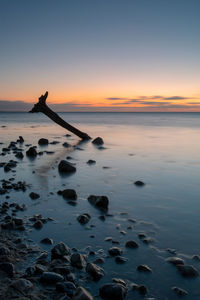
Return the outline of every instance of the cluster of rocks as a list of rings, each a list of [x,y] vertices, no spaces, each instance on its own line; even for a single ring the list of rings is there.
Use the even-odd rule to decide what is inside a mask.
[[[14,182],[13,183],[14,179],[13,177],[8,180],[3,179],[1,180],[0,195],[2,195],[8,193],[9,193],[9,191],[13,190],[17,191],[21,191],[25,192],[28,186],[25,181],[21,182],[23,181]]]

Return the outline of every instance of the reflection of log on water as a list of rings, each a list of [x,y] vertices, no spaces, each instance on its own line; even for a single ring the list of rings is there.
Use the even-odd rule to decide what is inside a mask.
[[[41,112],[43,113],[56,123],[61,126],[73,133],[79,137],[84,140],[89,140],[90,138],[90,136],[86,133],[85,133],[74,127],[68,123],[64,121],[61,117],[49,108],[46,104],[46,100],[48,96],[48,92],[47,92],[43,95],[41,95],[38,101],[31,110],[30,113]]]

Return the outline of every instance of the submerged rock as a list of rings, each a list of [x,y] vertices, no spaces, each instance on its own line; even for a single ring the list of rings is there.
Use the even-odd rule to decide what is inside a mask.
[[[145,183],[139,180],[133,183],[137,186],[140,186],[141,187],[145,185]]]
[[[96,161],[91,159],[90,158],[87,162],[87,164],[92,165],[92,164],[96,164]]]
[[[77,198],[77,194],[75,190],[73,189],[66,189],[62,191],[62,194],[63,198],[72,200],[76,200]]]
[[[176,257],[170,257],[166,259],[166,261],[174,265],[184,265],[184,260],[180,258]]]
[[[119,264],[123,264],[128,261],[128,259],[124,257],[120,256],[116,256],[115,258],[115,262]]]
[[[77,218],[78,222],[83,225],[87,223],[88,223],[91,218],[91,216],[89,214],[85,213],[86,214],[79,215]]]
[[[34,192],[31,192],[29,195],[29,196],[32,200],[36,200],[36,199],[40,198],[40,195]]]
[[[127,241],[125,245],[126,248],[131,248],[132,249],[140,247],[139,246],[135,241],[131,240],[129,241]]]
[[[56,285],[56,291],[60,292],[65,293],[71,298],[74,294],[76,289],[76,286],[74,285],[75,284],[69,281],[65,282],[58,282]]]
[[[117,283],[112,283],[110,284],[106,284],[102,286],[99,290],[99,293],[102,298],[106,300],[121,300],[125,299],[127,291],[127,289],[124,285]]]
[[[76,172],[76,168],[70,163],[65,160],[61,160],[58,166],[58,168],[59,172],[64,173],[71,173]]]
[[[26,151],[26,155],[29,157],[34,158],[37,156],[37,152],[35,148],[36,147],[31,147]]]
[[[108,250],[109,254],[112,256],[120,256],[123,252],[123,250],[121,248],[117,247],[113,247],[109,249]]]
[[[42,139],[39,139],[38,144],[42,146],[46,145],[50,144],[49,143],[48,139],[44,138],[40,138]]]
[[[188,294],[188,292],[178,287],[172,287],[172,290],[179,296],[184,296]]]
[[[90,293],[84,288],[80,286],[76,289],[74,296],[73,295],[73,300],[92,300],[94,299]]]
[[[108,210],[109,200],[107,196],[101,196],[91,195],[88,197],[88,201],[97,208],[101,210]]]
[[[137,268],[138,271],[147,272],[151,273],[152,271],[150,267],[146,265],[139,265]]]
[[[100,137],[95,138],[92,142],[93,144],[98,145],[103,145],[104,143],[103,139]]]
[[[45,238],[41,240],[40,243],[44,244],[51,245],[53,244],[53,240],[49,238]]]
[[[185,277],[195,277],[199,276],[199,274],[197,270],[191,265],[176,265],[177,268],[181,275]]]
[[[104,270],[95,264],[93,263],[88,263],[86,267],[86,272],[91,276],[94,281],[97,281],[101,279],[104,275]]]

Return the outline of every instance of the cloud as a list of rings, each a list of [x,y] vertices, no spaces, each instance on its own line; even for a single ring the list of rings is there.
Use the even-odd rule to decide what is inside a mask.
[[[158,99],[159,100],[168,100],[166,101],[175,100],[180,100],[197,99],[193,97],[174,96],[168,97],[167,97],[160,95],[155,95],[151,96],[139,96],[135,98],[112,97],[106,98],[104,99],[109,100],[117,100],[121,101],[126,100],[132,102],[130,103],[145,101],[154,100]]]

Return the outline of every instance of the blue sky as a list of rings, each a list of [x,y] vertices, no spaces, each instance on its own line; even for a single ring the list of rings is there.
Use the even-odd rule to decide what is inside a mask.
[[[115,106],[108,98],[138,98],[144,96],[151,98],[157,94],[164,98],[177,96],[190,98],[192,102],[198,102],[200,97],[199,85],[200,75],[200,61],[199,57],[200,49],[200,0],[194,0],[120,0],[103,0],[99,1],[79,0],[44,0],[40,1],[20,0],[0,0],[0,100],[12,101],[21,100],[27,102],[32,102],[44,91],[49,90],[49,102],[54,103],[73,103],[75,107],[80,106],[100,107]],[[133,105],[121,104],[129,109],[135,109]],[[180,105],[186,105],[185,100]]]

